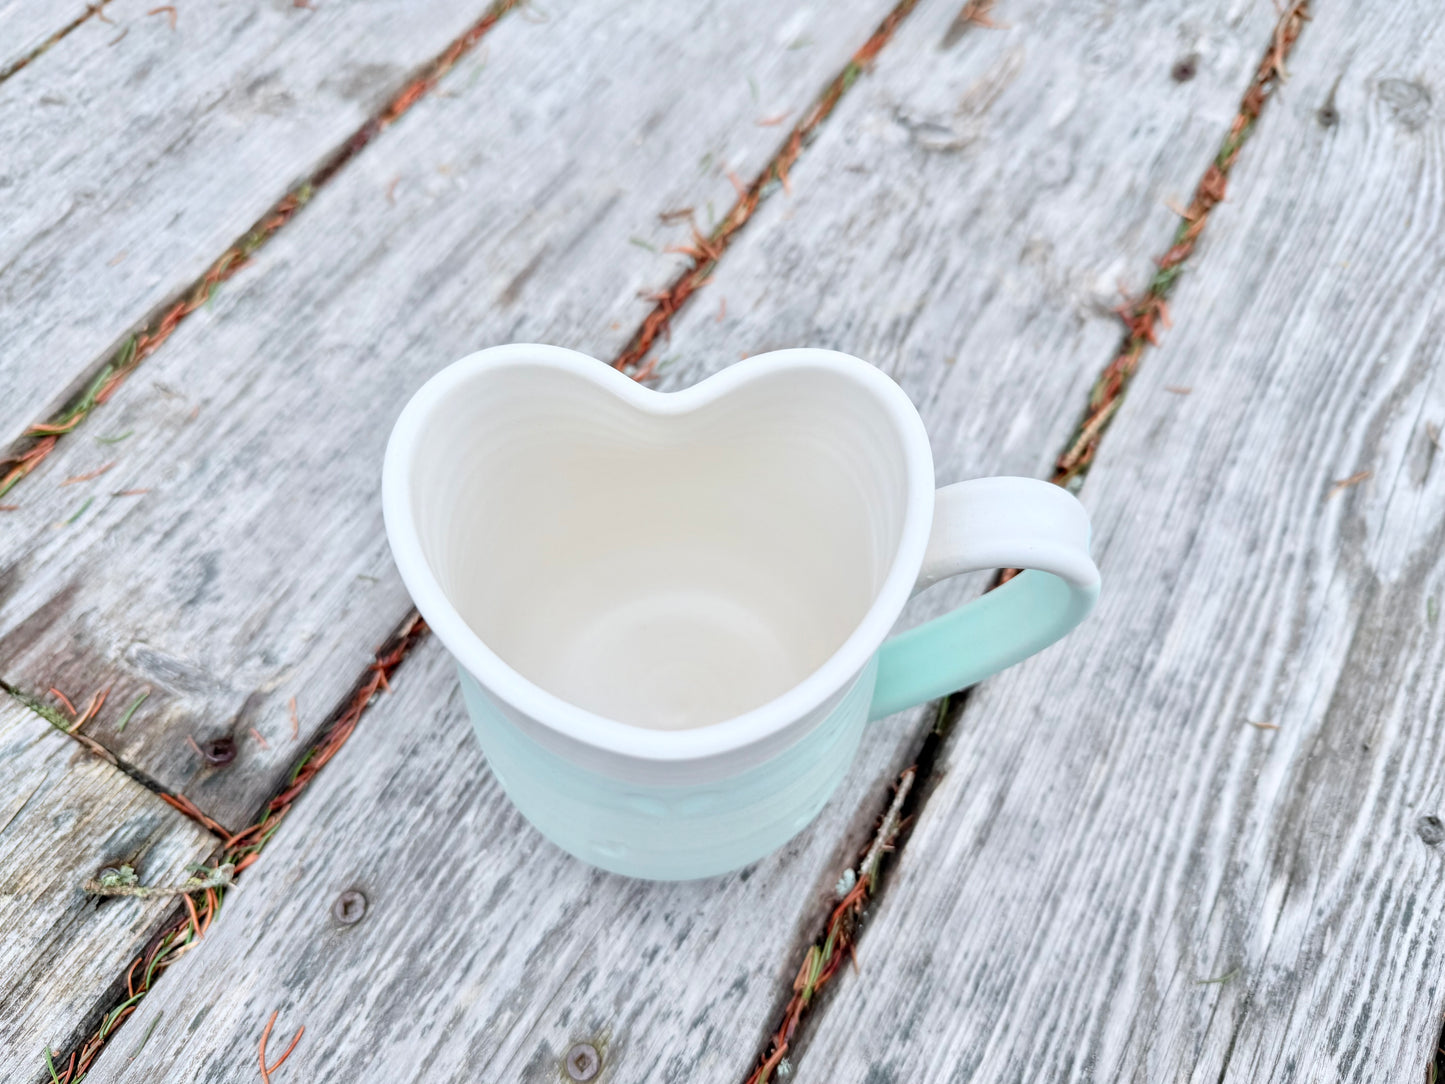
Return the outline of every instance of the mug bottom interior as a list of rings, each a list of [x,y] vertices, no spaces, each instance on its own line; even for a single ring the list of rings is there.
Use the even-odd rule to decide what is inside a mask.
[[[603,716],[651,729],[682,729],[702,726],[742,713],[777,696],[801,680],[815,660],[762,613],[729,595],[681,587],[642,594],[594,615],[586,624],[557,630],[545,647],[518,667],[530,679],[569,702]]]

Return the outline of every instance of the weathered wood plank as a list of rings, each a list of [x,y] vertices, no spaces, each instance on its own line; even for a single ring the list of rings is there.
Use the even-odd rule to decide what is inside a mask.
[[[78,1038],[94,1007],[122,978],[127,965],[174,906],[174,900],[113,899],[100,902],[85,895],[80,886],[104,867],[130,863],[143,883],[172,883],[185,879],[187,864],[203,861],[219,842],[115,767],[92,754],[7,694],[0,693],[0,975],[0,1075],[9,1082],[45,1079],[43,1047],[65,1049]]]
[[[488,1080],[556,1081],[564,1053],[577,1040],[603,1047],[612,1080],[734,1079],[756,1054],[767,1017],[784,983],[796,917],[823,904],[832,885],[816,883],[825,857],[839,870],[853,857],[833,851],[845,831],[865,832],[882,789],[874,780],[878,764],[860,764],[845,787],[850,789],[802,839],[745,873],[703,883],[663,884],[633,881],[591,870],[544,841],[513,811],[488,772],[467,720],[450,658],[434,639],[419,647],[345,747],[301,801],[224,909],[205,942],[163,976],[127,1028],[151,1035],[141,1056],[131,1061],[129,1042],[113,1043],[86,1078],[91,1081],[165,1079],[181,1065],[199,1081],[253,1081],[255,1047],[270,1012],[280,1009],[276,1033],[283,1043],[303,1023],[307,1031],[285,1070],[299,1079],[455,1080],[479,1073]],[[356,887],[368,905],[361,923],[342,928],[330,913],[338,894]],[[806,854],[807,880],[795,865]]]
[[[112,0],[102,19],[92,18],[0,87],[0,186],[6,208],[0,226],[0,449],[61,407],[137,325],[189,286],[293,186],[312,173],[426,64],[485,13],[487,2],[385,0],[361,4],[260,5],[244,0],[173,4],[175,20],[150,0]]]
[[[239,827],[275,789],[297,754],[286,703],[296,696],[305,738],[343,698],[373,651],[410,607],[385,550],[377,489],[383,444],[400,404],[435,369],[481,345],[521,338],[579,344],[605,357],[619,349],[649,306],[637,293],[666,283],[683,258],[658,251],[687,226],[659,224],[659,213],[687,205],[721,214],[734,195],[727,173],[757,174],[787,131],[755,122],[806,108],[888,10],[884,0],[835,12],[722,0],[706,5],[556,4],[546,22],[510,17],[428,97],[362,153],[118,392],[91,429],[130,438],[112,446],[73,436],[15,494],[0,555],[11,588],[0,607],[0,665],[7,682],[37,692],[54,685],[77,696],[115,681],[115,699],[148,686],[154,693],[122,736],[106,713],[87,732],[169,789],[183,791],[224,824]],[[223,768],[205,768],[187,740],[231,736],[240,754]],[[57,482],[117,462],[103,477],[61,489]],[[647,57],[645,78],[631,75],[637,57]],[[248,733],[254,725],[271,745],[264,749]]]
[[[683,387],[743,355],[801,343],[838,349],[872,360],[904,386],[928,424],[940,484],[990,473],[1044,475],[1076,421],[1086,390],[1117,343],[1120,284],[1137,291],[1153,271],[1152,259],[1178,222],[1169,204],[1182,204],[1218,145],[1273,22],[1269,5],[1218,5],[1208,8],[1123,14],[1104,4],[1058,10],[1055,5],[1013,3],[993,14],[1000,27],[967,26],[958,49],[972,49],[969,63],[940,62],[923,77],[882,64],[871,91],[850,102],[792,174],[795,197],[765,205],[714,276],[708,298],[685,312],[657,353],[662,388]],[[959,33],[951,11],[915,15],[893,54],[931,57]],[[956,605],[980,584],[942,583],[914,601],[905,617],[910,623]],[[1170,73],[1187,57],[1195,74],[1181,84]]]
[[[618,1079],[742,1079],[792,980],[797,938],[812,936],[839,872],[853,860],[917,734],[918,717],[872,728],[850,779],[816,825],[783,852],[742,875],[691,885],[648,885],[609,877],[565,860],[508,811],[474,750],[442,651],[429,642],[400,669],[391,699],[380,702],[277,834],[205,944],[161,979],[133,1026],[157,1029],[134,1064],[122,1046],[103,1055],[91,1079],[160,1078],[178,1064],[207,1081],[248,1080],[251,1069],[234,1052],[251,1051],[270,1012],[281,1009],[276,1035],[308,1028],[287,1072],[377,1075],[403,1081],[481,1071],[499,1079],[556,1080],[559,1058],[573,1041],[603,1038]],[[1077,261],[1045,276],[1020,259],[1006,222],[917,234],[919,260],[956,267],[998,284],[972,314],[1016,333],[1017,305],[1041,326],[1055,308],[1066,312],[1040,342],[1095,356],[1055,363],[1056,353],[1021,351],[1006,378],[1050,405],[1010,423],[1018,405],[993,390],[1002,370],[958,357],[971,379],[919,398],[941,429],[940,471],[1044,470],[1086,379],[1117,341],[1117,327],[1085,302],[1077,312],[1048,284],[1098,268],[1147,267],[1147,254],[1168,231],[1152,204],[1172,192],[1187,192],[1240,90],[1274,14],[1263,4],[1235,24],[1222,6],[1204,39],[1211,43],[1198,83],[1180,90],[1158,144],[1140,143],[1136,167],[1059,193],[1057,204],[1026,228]],[[996,69],[1000,55],[1022,48],[1026,59],[996,124],[986,109],[979,124],[989,134],[1044,125],[1052,111],[1037,108],[1040,82],[1066,101],[1088,58],[1118,35],[1158,33],[1171,44],[1182,31],[1153,15],[1088,31],[1034,7],[1007,12],[1015,31],[967,36],[951,51],[935,49],[956,14],[956,3],[926,1],[833,118],[793,176],[794,199],[768,207],[725,259],[708,296],[673,335],[677,353],[719,366],[758,342],[798,289],[825,300],[832,266],[809,254],[771,260],[790,235],[834,214],[845,222],[862,213],[839,204],[862,195],[877,203],[880,190],[832,183],[856,162],[855,138],[913,102],[946,102]],[[944,155],[937,163],[900,138],[874,149],[877,173],[901,185],[920,168],[958,188],[990,159]],[[846,348],[885,343],[898,306],[866,303],[890,281],[875,274],[848,337],[825,341]],[[1103,123],[1127,116],[1122,112],[1057,122],[1081,159],[1122,153]],[[869,236],[891,237],[934,209],[920,194],[885,206]],[[926,339],[871,352],[907,381],[925,382]],[[1139,49],[1139,67],[1115,73],[1117,98],[1166,75],[1171,58]],[[337,893],[355,884],[373,901],[361,924],[340,930],[328,916]],[[727,293],[732,313],[757,276],[771,276],[772,294],[743,307],[743,323],[715,325],[712,301]],[[955,340],[971,319],[951,293],[939,290],[916,322],[951,319]],[[1074,226],[1097,198],[1113,201],[1093,238],[1099,249],[1073,248]],[[1037,184],[1035,166],[1023,155],[990,190]],[[236,961],[224,983],[208,960]],[[1164,154],[1173,136],[1194,160]],[[188,1022],[204,1010],[206,1027],[188,1033]],[[1009,408],[969,409],[968,397]],[[730,343],[706,338],[728,327]],[[1197,11],[1175,18],[1199,26]],[[1190,118],[1213,111],[1215,124]]]
[[[37,3],[32,0],[0,0],[0,77],[13,70],[53,38],[86,16],[88,5],[82,0],[66,0],[56,3]]]
[[[1445,30],[1432,12],[1376,3],[1320,7],[1289,62],[1292,77],[1269,107],[1174,301],[1175,329],[1147,360],[1085,485],[1106,591],[1087,632],[975,693],[945,756],[944,773],[859,952],[890,967],[846,978],[797,1068],[799,1081],[1049,1080],[1374,1082],[1424,1080],[1445,1007],[1445,867],[1440,816],[1445,813],[1445,643],[1437,617],[1445,589],[1445,483],[1436,446],[1445,415],[1445,323],[1438,238],[1445,186],[1438,88],[1445,84]]]

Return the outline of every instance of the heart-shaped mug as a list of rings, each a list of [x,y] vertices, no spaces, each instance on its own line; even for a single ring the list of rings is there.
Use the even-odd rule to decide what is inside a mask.
[[[873,365],[830,350],[792,349],[757,355],[678,393],[651,391],[592,357],[556,347],[518,343],[473,353],[431,378],[403,409],[390,437],[383,472],[383,507],[392,555],[419,611],[456,660],[468,713],[492,771],[514,804],[548,839],[587,863],[635,877],[680,880],[743,867],[780,846],[810,822],[843,778],[867,722],[967,686],[1052,644],[1085,617],[1097,597],[1100,576],[1090,558],[1088,516],[1066,490],[1031,478],[990,478],[934,488],[932,456],[923,423],[905,393]],[[992,592],[891,639],[887,636],[910,596],[945,576],[1006,566],[1029,570]]]

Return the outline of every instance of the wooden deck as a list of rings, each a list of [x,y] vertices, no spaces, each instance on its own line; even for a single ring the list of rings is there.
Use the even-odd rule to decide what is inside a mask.
[[[0,837],[0,1077],[7,1081],[255,1081],[305,1028],[274,1081],[1118,1081],[1429,1082],[1445,1008],[1445,473],[1434,469],[1445,419],[1445,23],[1430,5],[1324,0],[1283,13],[1271,0],[1136,4],[863,0],[811,7],[726,0],[468,5],[454,1],[0,4],[0,450]],[[636,883],[586,868],[541,840],[501,796],[467,727],[447,653],[418,626],[384,546],[378,493],[381,450],[400,403],[433,371],[474,348],[518,339],[571,345],[674,389],[766,348],[816,344],[864,356],[895,377],[924,414],[941,482],[999,472],[1057,477],[1089,506],[1105,590],[1096,615],[1059,646],[964,695],[871,726],[849,778],[813,827],[756,867],[708,883]],[[95,899],[83,884],[125,864],[152,886],[228,862],[234,885],[180,896]],[[941,586],[909,606],[912,624],[988,585]]]

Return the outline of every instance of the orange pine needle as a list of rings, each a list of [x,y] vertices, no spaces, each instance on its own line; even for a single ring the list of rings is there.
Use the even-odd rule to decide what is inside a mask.
[[[191,925],[198,939],[202,938],[203,936],[197,911],[194,902],[189,894],[183,894],[181,897],[189,913]]]
[[[99,468],[87,473],[70,477],[60,483],[60,487],[63,487],[94,479],[102,475],[114,467],[117,461],[113,460]]]
[[[77,715],[77,710],[67,697],[56,688],[52,686],[48,691],[59,699],[73,718]]]
[[[272,1013],[261,1036],[258,1055],[259,1067],[264,1084],[271,1084],[270,1074],[278,1070],[294,1049],[304,1032],[304,1025],[298,1029],[290,1044],[274,1064],[268,1067],[266,1057],[267,1044],[273,1028],[279,1015],[279,1009]]]

